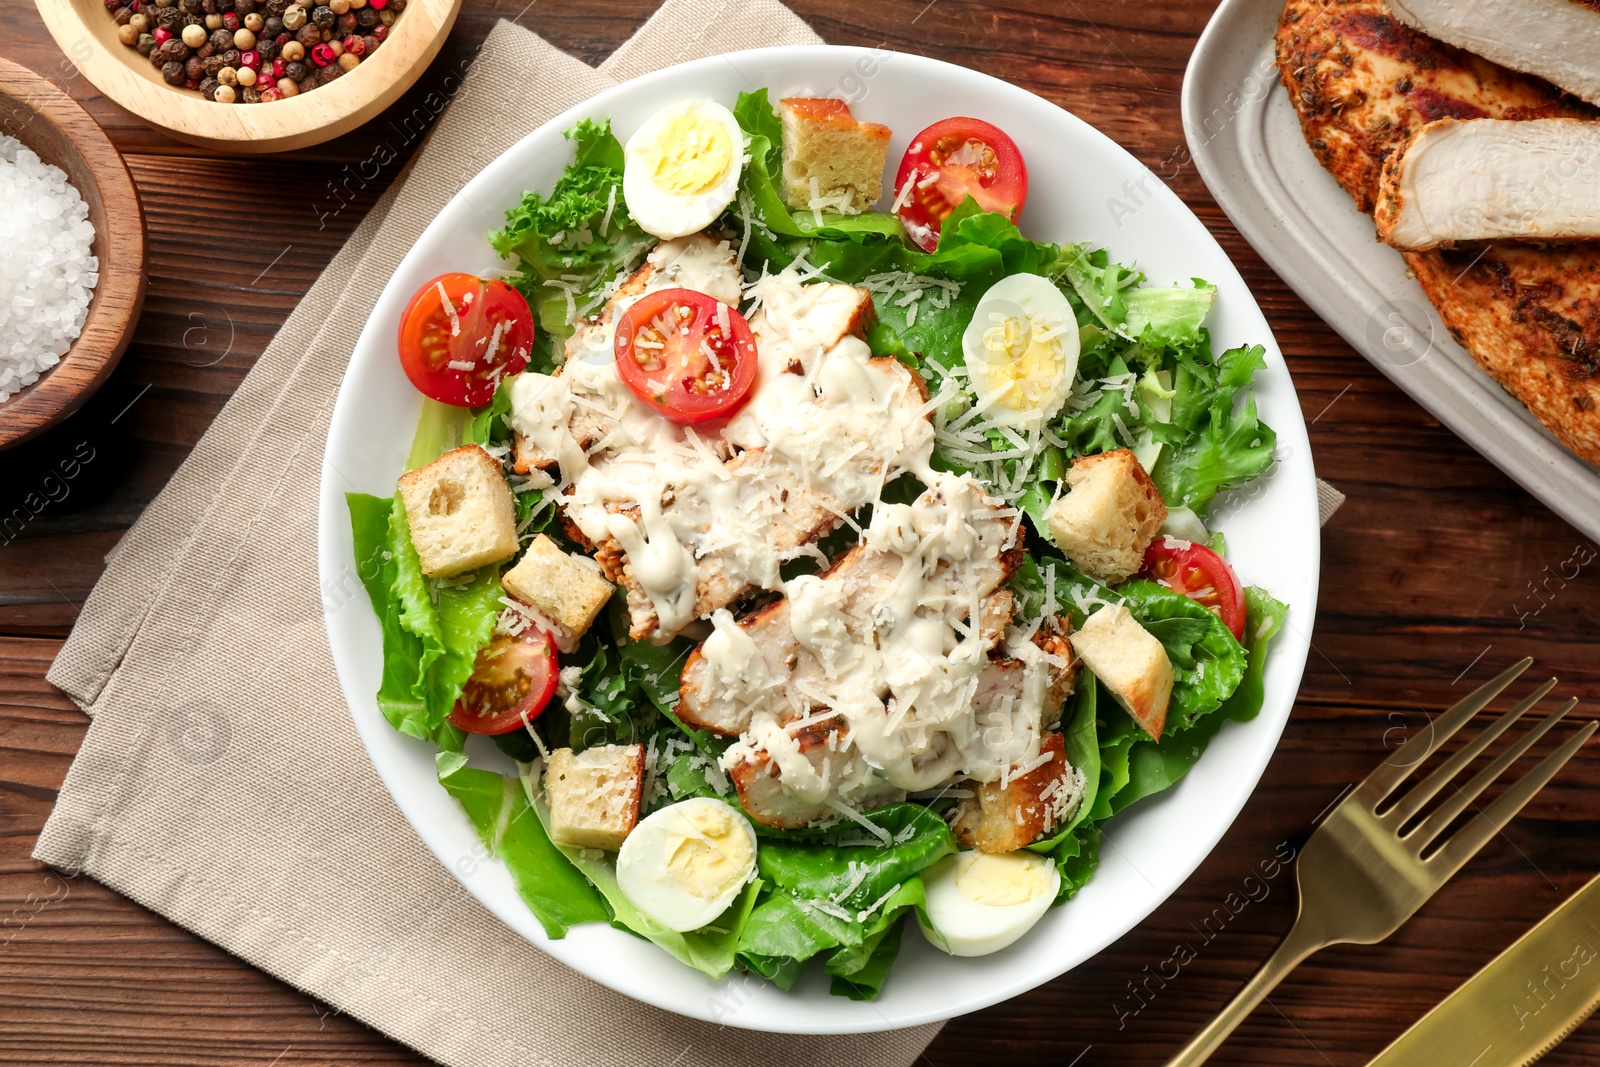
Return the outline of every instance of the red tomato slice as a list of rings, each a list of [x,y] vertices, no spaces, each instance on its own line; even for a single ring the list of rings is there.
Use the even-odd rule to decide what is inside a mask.
[[[525,298],[505,281],[480,279],[470,274],[454,273],[437,277],[418,290],[403,313],[399,337],[400,360],[409,379],[423,394],[446,404],[469,407],[488,403],[501,379],[520,372],[528,362],[535,331],[533,316]]]
[[[688,289],[676,288],[650,292],[625,310],[615,329],[615,357],[620,377],[641,400],[666,417],[681,423],[698,423],[729,416],[747,400],[757,373],[757,350],[751,329],[741,313],[708,295]]]
[[[1018,219],[1028,192],[1027,168],[1014,141],[996,126],[975,118],[955,117],[936,122],[915,137],[902,160],[895,181],[897,210],[909,237],[925,251],[935,251],[943,222],[970,194],[984,211],[1002,213],[1014,222]]]
[[[1207,547],[1169,537],[1158,537],[1147,549],[1139,576],[1157,582],[1175,592],[1188,596],[1218,615],[1235,637],[1242,640],[1246,619],[1246,606],[1241,585],[1231,566],[1219,555]]]
[[[473,672],[448,720],[451,724],[469,733],[495,735],[509,733],[540,715],[554,694],[557,686],[559,667],[556,649],[550,636],[536,627],[531,626],[519,636],[497,635],[478,653]]]

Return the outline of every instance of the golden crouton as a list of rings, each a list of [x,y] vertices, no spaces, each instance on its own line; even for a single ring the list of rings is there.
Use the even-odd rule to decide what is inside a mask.
[[[1072,636],[1073,646],[1084,665],[1103,683],[1113,696],[1152,738],[1159,740],[1164,726],[1175,677],[1173,668],[1163,645],[1136,620],[1125,606],[1108,605],[1096,610]]]
[[[544,775],[544,788],[550,815],[549,836],[558,844],[616,852],[637,823],[644,784],[645,760],[642,744],[594,746],[576,754],[570,748],[560,748],[550,753]]]
[[[402,475],[398,483],[410,529],[410,535],[425,574],[436,577],[452,577],[513,556],[518,546],[513,497],[499,463],[475,443],[447,452],[432,463]]]
[[[891,131],[885,126],[855,120],[846,101],[832,98],[787,98],[779,101],[778,111],[782,121],[782,190],[785,203],[793,210],[812,208],[814,199],[829,201],[828,210],[854,214],[867,210],[881,197],[883,174]]]
[[[1144,553],[1165,520],[1168,512],[1158,490],[1130,449],[1123,449],[1075,459],[1065,478],[1069,491],[1049,507],[1046,517],[1050,535],[1062,551],[1084,573],[1108,585],[1121,582],[1140,570]]]
[[[503,586],[510,595],[530,605],[577,637],[586,632],[615,589],[593,565],[577,560],[561,550],[549,537],[542,534],[537,536],[519,561],[501,577]]]

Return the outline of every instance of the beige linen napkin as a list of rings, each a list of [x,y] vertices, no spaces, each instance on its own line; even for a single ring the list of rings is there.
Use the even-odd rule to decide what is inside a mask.
[[[299,306],[169,485],[121,542],[48,677],[95,718],[33,855],[46,863],[88,874],[263,969],[446,1064],[615,1065],[705,1064],[906,1065],[918,1057],[938,1026],[863,1037],[779,1037],[719,1028],[650,1008],[586,980],[527,944],[484,910],[422,845],[373,771],[344,706],[323,633],[322,601],[348,592],[318,589],[315,538],[318,487],[328,416],[354,342],[384,282],[425,225],[468,179],[546,118],[626,77],[663,65],[735,48],[819,40],[776,0],[670,0],[598,72],[508,22],[496,27],[400,187],[384,197]]]

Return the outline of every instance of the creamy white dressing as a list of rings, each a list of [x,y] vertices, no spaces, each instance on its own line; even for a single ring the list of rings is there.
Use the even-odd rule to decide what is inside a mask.
[[[762,304],[750,319],[761,363],[751,399],[720,434],[675,424],[638,401],[617,374],[613,355],[614,316],[645,293],[667,287],[690,288],[735,305],[743,295],[742,281],[729,244],[697,236],[664,242],[648,257],[652,270],[641,291],[618,297],[610,314],[582,327],[569,344],[560,375],[523,374],[513,384],[511,425],[539,455],[555,459],[561,476],[554,500],[590,541],[620,545],[633,578],[655,612],[655,636],[670,636],[695,619],[704,587],[712,576],[731,593],[749,586],[778,589],[780,564],[804,550],[804,531],[779,536],[795,494],[824,512],[841,516],[875,499],[884,484],[904,471],[926,472],[934,438],[911,374],[899,368],[871,367],[868,346],[846,332],[862,297],[854,287],[822,282],[804,285],[797,270],[764,277],[751,288]],[[736,450],[747,453],[730,465]]]
[[[1009,630],[1003,649],[1015,663],[999,667],[988,658],[995,636],[970,623],[998,582],[1000,555],[1014,543],[1010,512],[966,477],[929,472],[929,491],[912,504],[880,505],[863,537],[863,556],[832,575],[798,577],[783,585],[789,630],[811,659],[796,664],[787,686],[772,684],[765,662],[755,671],[742,645],[710,640],[701,649],[721,697],[751,708],[749,726],[723,757],[724,768],[767,759],[787,791],[806,801],[854,804],[887,788],[913,792],[933,788],[960,774],[982,782],[995,781],[1038,755],[1044,733],[1048,687],[1056,664],[1020,630]],[[820,721],[830,736],[827,749],[808,748],[799,729]]]

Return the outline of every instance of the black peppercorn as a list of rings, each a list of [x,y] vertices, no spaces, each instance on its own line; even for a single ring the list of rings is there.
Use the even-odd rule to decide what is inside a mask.
[[[301,92],[308,92],[312,91],[317,87],[318,83],[315,76],[309,75],[298,83],[298,87]]]
[[[289,5],[289,0],[265,0],[262,10],[266,16],[281,16]]]
[[[251,104],[259,103],[261,98],[259,89],[255,86],[243,87],[240,97],[244,103]]]
[[[323,41],[323,36],[320,28],[309,22],[297,31],[295,38],[308,49]]]
[[[316,75],[316,77],[320,84],[327,84],[341,76],[344,72],[342,68],[336,63],[332,63],[325,67],[321,68]]]
[[[224,66],[237,68],[241,65],[242,59],[242,53],[237,49],[231,48],[218,54]]]
[[[171,32],[176,33],[182,25],[183,17],[182,12],[173,6],[157,9],[155,16],[156,25]]]
[[[307,77],[308,71],[307,63],[300,61],[293,61],[285,64],[282,75],[298,83]]]
[[[233,33],[223,28],[219,28],[211,32],[208,39],[215,52],[225,51],[233,47]]]
[[[117,9],[114,13],[114,20],[117,25],[121,26],[127,24],[134,13],[131,7],[124,7]]]
[[[171,61],[181,61],[186,59],[190,53],[188,47],[177,35],[169,38],[161,44],[160,51],[165,59]]]
[[[186,61],[185,68],[186,81],[197,82],[204,77],[204,61],[196,56],[192,56]]]
[[[278,55],[280,51],[280,47],[274,40],[268,39],[264,39],[257,42],[256,50],[260,55],[263,61],[268,63]]]
[[[205,75],[211,78],[215,78],[222,68],[227,65],[219,55],[213,55],[208,57],[204,58],[202,68]]]
[[[185,14],[192,15],[199,15],[203,14],[203,4],[202,0],[180,0],[180,8]]]
[[[274,38],[280,33],[284,32],[284,23],[281,17],[274,16],[270,18],[265,19],[263,31],[257,36],[268,38]]]
[[[382,42],[376,37],[369,34],[361,38],[365,47],[365,54],[369,55],[375,51]]]
[[[358,16],[353,12],[348,12],[336,17],[335,28],[336,33],[342,36],[347,36],[353,33],[358,25]]]
[[[201,81],[199,89],[202,95],[207,99],[214,99],[216,87],[220,84],[215,78],[205,78]]]
[[[333,26],[337,17],[330,7],[326,5],[319,5],[313,8],[311,15],[311,22],[320,27],[327,28]]]
[[[370,7],[366,7],[354,12],[357,24],[364,29],[369,29],[379,24],[380,18],[378,11]]]
[[[139,54],[148,58],[155,52],[155,41],[153,35],[146,33],[140,35],[135,47]]]
[[[172,61],[162,65],[162,76],[167,83],[175,86],[182,85],[186,79],[185,63]]]
[[[407,0],[391,0],[386,9],[387,10],[397,15],[405,9]]]

